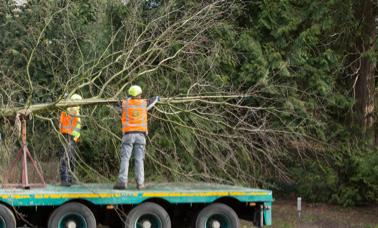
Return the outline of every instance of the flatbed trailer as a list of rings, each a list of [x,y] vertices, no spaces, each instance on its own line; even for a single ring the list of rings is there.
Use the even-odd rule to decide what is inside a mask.
[[[135,186],[131,186],[126,190],[114,190],[111,184],[87,184],[73,185],[69,187],[53,185],[48,185],[44,188],[20,189],[10,189],[4,188],[0,189],[0,227],[16,227],[21,226],[40,227],[95,228],[100,224],[109,227],[118,227],[167,228],[174,227],[221,228],[225,227],[229,228],[240,227],[239,218],[250,221],[256,226],[260,227],[271,224],[272,191],[268,190],[240,187],[236,186],[201,183],[161,183],[157,184],[149,183],[144,190],[137,190]]]

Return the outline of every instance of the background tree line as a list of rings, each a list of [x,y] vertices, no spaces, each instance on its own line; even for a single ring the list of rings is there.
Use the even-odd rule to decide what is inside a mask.
[[[177,97],[216,95],[217,99],[194,99],[179,103],[169,102],[161,103],[151,115],[146,168],[147,181],[209,181],[269,188],[282,193],[296,192],[309,200],[334,202],[345,205],[378,201],[378,156],[376,144],[378,140],[375,105],[377,42],[377,2],[372,0],[338,0],[318,1],[302,0],[210,1],[152,0],[148,1],[62,0],[51,1],[29,0],[24,6],[17,6],[11,0],[0,0],[0,101],[2,110],[39,103],[55,102],[64,99],[66,94],[78,93],[87,98],[122,98],[131,84],[141,84],[146,96]],[[118,170],[120,135],[120,117],[113,105],[84,107],[82,113],[85,124],[78,160],[80,182],[114,180]],[[58,110],[48,110],[34,115],[28,126],[29,148],[41,163],[46,174],[51,176],[56,171],[57,153],[61,146],[57,126]],[[19,141],[14,126],[14,118],[3,115],[1,119],[1,170],[6,169]],[[248,94],[252,97],[223,98],[228,94]]]

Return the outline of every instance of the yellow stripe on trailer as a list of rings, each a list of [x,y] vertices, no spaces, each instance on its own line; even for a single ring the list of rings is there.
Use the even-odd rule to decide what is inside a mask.
[[[199,197],[218,196],[254,196],[267,195],[270,193],[264,192],[188,192],[160,192],[145,192],[144,194],[143,192],[143,197]]]

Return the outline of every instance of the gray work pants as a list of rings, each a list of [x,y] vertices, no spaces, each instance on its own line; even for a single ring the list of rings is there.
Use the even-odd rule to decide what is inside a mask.
[[[129,133],[124,135],[122,139],[121,152],[121,161],[118,180],[123,183],[127,183],[128,179],[128,175],[129,161],[132,153],[134,150],[135,164],[135,172],[136,180],[138,184],[144,184],[144,162],[145,152],[146,138],[144,133]]]

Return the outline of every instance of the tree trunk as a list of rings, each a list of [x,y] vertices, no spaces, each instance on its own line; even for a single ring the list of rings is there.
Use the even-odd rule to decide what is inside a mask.
[[[360,20],[361,28],[361,36],[358,42],[357,46],[359,50],[359,58],[360,56],[359,67],[356,77],[356,83],[354,88],[355,92],[356,103],[354,108],[357,115],[357,122],[361,129],[363,134],[370,143],[374,143],[374,106],[375,84],[375,80],[374,76],[375,72],[375,63],[372,57],[375,50],[376,29],[375,26],[375,14],[374,5],[372,0],[363,0],[359,3],[359,7],[357,15]]]
[[[63,109],[69,107],[77,106],[100,105],[114,104],[119,102],[119,100],[114,98],[103,99],[101,98],[87,98],[89,99],[75,100],[62,100],[58,102],[46,103],[34,104],[29,106],[23,107],[0,108],[0,117],[10,117],[14,116],[18,113],[25,115],[29,115],[31,113],[35,113],[54,110],[59,109]],[[228,99],[232,99],[236,98],[240,99],[243,98],[252,97],[252,94],[220,94],[216,95],[193,96],[181,97],[175,97],[161,98],[159,103],[164,104],[172,104],[187,103],[191,102],[200,101],[209,103],[216,104],[216,102],[211,100],[218,100],[222,98],[223,102]],[[205,101],[209,99],[211,101]]]

